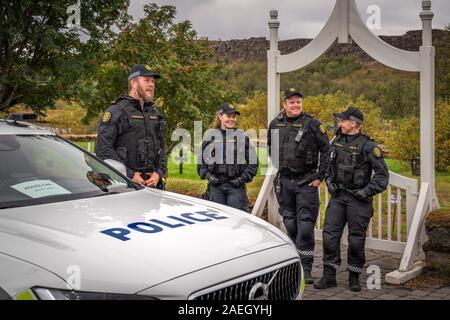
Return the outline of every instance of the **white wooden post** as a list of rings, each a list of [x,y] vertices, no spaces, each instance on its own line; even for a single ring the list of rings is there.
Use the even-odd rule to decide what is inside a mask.
[[[278,30],[280,23],[278,20],[278,11],[274,10],[270,10],[270,16],[271,20],[269,21],[270,35],[270,49],[268,52],[268,125],[275,118],[279,111],[280,107],[280,75],[277,71],[277,60],[280,53],[278,49]],[[277,225],[278,219],[278,205],[275,194],[273,190],[273,184],[271,183],[268,186],[270,190],[268,196],[268,220],[272,225]],[[273,178],[266,174],[266,179],[272,182]],[[272,162],[268,160],[268,165],[272,167]],[[267,172],[276,172],[271,170],[270,170]]]
[[[431,1],[422,1],[422,5],[423,11],[419,14],[422,21],[422,45],[420,48],[420,64],[421,68],[420,79],[420,156],[421,160],[420,165],[422,183],[428,183],[430,190],[430,211],[439,208],[438,197],[437,199],[435,180],[435,89],[435,49],[432,45],[432,21],[434,14],[431,10]]]

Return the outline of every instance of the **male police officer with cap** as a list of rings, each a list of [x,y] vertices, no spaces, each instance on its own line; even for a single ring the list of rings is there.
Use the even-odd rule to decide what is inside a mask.
[[[322,289],[336,286],[336,271],[340,265],[340,241],[344,227],[348,222],[348,259],[349,283],[351,291],[361,291],[359,276],[363,271],[363,267],[365,263],[365,242],[368,225],[373,214],[372,197],[385,190],[388,184],[389,174],[381,149],[367,136],[361,133],[360,127],[364,119],[362,112],[354,107],[349,107],[345,112],[333,114],[338,120],[340,127],[331,143],[330,167],[327,173],[326,181],[331,197],[326,213],[323,235],[323,255],[324,273],[322,278],[315,284],[315,288]]]
[[[282,216],[288,235],[297,246],[305,273],[305,281],[309,284],[313,283],[311,272],[313,262],[315,241],[314,240],[314,228],[318,216],[319,206],[319,200],[318,187],[324,178],[328,164],[329,152],[329,141],[325,128],[319,121],[303,111],[302,104],[302,94],[293,87],[285,92],[283,105],[285,109],[270,123],[268,139],[269,152],[275,167],[278,167],[278,174],[274,182],[278,202],[280,206],[279,211]],[[278,141],[272,140],[273,130],[278,130],[279,137]],[[274,158],[274,151],[278,149],[279,163]]]
[[[208,179],[208,200],[242,210],[248,212],[248,200],[246,192],[246,184],[252,181],[258,170],[258,162],[255,150],[251,144],[248,136],[241,130],[236,128],[236,123],[237,117],[241,114],[230,104],[225,102],[218,109],[210,134],[206,136],[203,142],[198,159],[200,160],[197,169],[201,179]]]
[[[155,79],[160,78],[159,74],[153,71],[149,65],[139,64],[132,68],[128,77],[128,95],[121,97],[108,107],[99,123],[98,135],[96,145],[96,155],[102,159],[111,159],[123,162],[127,169],[127,176],[137,183],[151,187],[163,188],[162,179],[167,173],[167,157],[163,139],[165,126],[163,118],[156,109],[153,101],[155,85]]]

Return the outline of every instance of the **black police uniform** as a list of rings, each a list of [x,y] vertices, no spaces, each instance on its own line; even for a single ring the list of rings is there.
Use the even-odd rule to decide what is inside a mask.
[[[165,121],[156,108],[153,103],[146,102],[141,109],[140,101],[128,96],[123,96],[115,101],[106,111],[99,123],[98,135],[95,150],[97,156],[102,159],[112,159],[123,163],[127,169],[127,176],[132,179],[136,171],[146,174],[156,171],[161,178],[167,176],[167,155],[164,140]],[[148,66],[142,65],[138,65],[131,70],[129,79],[140,75],[145,76],[152,76],[159,79],[159,75],[150,71]],[[158,187],[161,188],[161,179]]]
[[[313,262],[315,241],[314,236],[314,230],[320,206],[318,188],[308,184],[315,179],[323,180],[328,165],[329,153],[329,140],[324,127],[319,121],[303,111],[299,117],[290,118],[283,111],[269,124],[268,139],[269,152],[275,167],[279,169],[274,185],[279,206],[279,212],[283,219],[288,235],[298,248],[304,270],[310,273]],[[275,141],[272,141],[271,133],[275,128],[279,130],[278,153],[279,161],[274,160],[272,149],[275,145]],[[294,89],[290,89],[284,95],[285,100],[294,95],[302,96]]]
[[[246,190],[246,183],[251,182],[258,171],[258,162],[255,149],[251,144],[248,135],[247,137],[241,129],[227,129],[229,130],[215,129],[204,140],[198,157],[199,161],[197,168],[200,179],[208,179],[208,187],[206,195],[206,199],[212,201],[245,211],[249,213],[248,201]],[[234,110],[230,104],[226,103],[219,108],[219,113],[234,113],[239,114],[239,112]]]
[[[323,233],[323,250],[324,276],[326,280],[331,278],[331,283],[335,283],[335,274],[341,263],[340,252],[340,242],[344,227],[348,222],[348,269],[356,282],[352,283],[358,287],[354,291],[360,291],[358,275],[363,272],[363,267],[365,263],[365,246],[366,232],[371,218],[373,214],[372,197],[386,189],[389,179],[389,173],[381,149],[367,136],[361,133],[350,135],[341,134],[340,129],[331,143],[330,167],[327,173],[326,182],[332,196],[327,208]],[[361,112],[351,106],[346,112],[334,115],[344,119],[351,119],[354,113],[358,119],[363,119]]]

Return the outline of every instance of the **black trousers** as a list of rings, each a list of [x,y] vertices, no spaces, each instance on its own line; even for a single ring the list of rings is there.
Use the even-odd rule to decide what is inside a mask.
[[[222,183],[216,186],[209,184],[209,200],[214,202],[232,207],[244,211],[249,212],[248,200],[246,192],[246,187],[247,186],[243,185],[237,188],[228,183]]]
[[[283,218],[283,221],[289,236],[296,246],[299,252],[304,270],[311,271],[314,257],[314,249],[315,245],[314,232],[314,228],[317,220],[320,204],[318,191],[318,187],[311,187],[306,184],[300,187],[296,184],[304,178],[292,178],[281,175],[281,192],[276,194],[279,205],[279,212]]]
[[[345,191],[340,191],[338,196],[330,199],[326,212],[325,222],[323,232],[323,260],[324,266],[330,266],[337,270],[341,264],[340,249],[340,242],[345,225],[348,224],[348,270],[362,274],[365,261],[365,246],[366,234],[369,223],[373,213],[373,209],[372,202],[367,202],[356,199],[354,196]]]

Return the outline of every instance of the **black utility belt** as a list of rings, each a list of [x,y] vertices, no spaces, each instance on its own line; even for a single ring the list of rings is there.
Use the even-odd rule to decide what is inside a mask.
[[[231,177],[227,176],[219,176],[221,175],[217,176],[218,179],[221,184],[230,182],[230,181],[238,178],[238,176]]]
[[[304,173],[290,173],[280,172],[280,174],[282,178],[293,179],[300,179],[308,176],[313,174],[315,174],[310,172]]]

